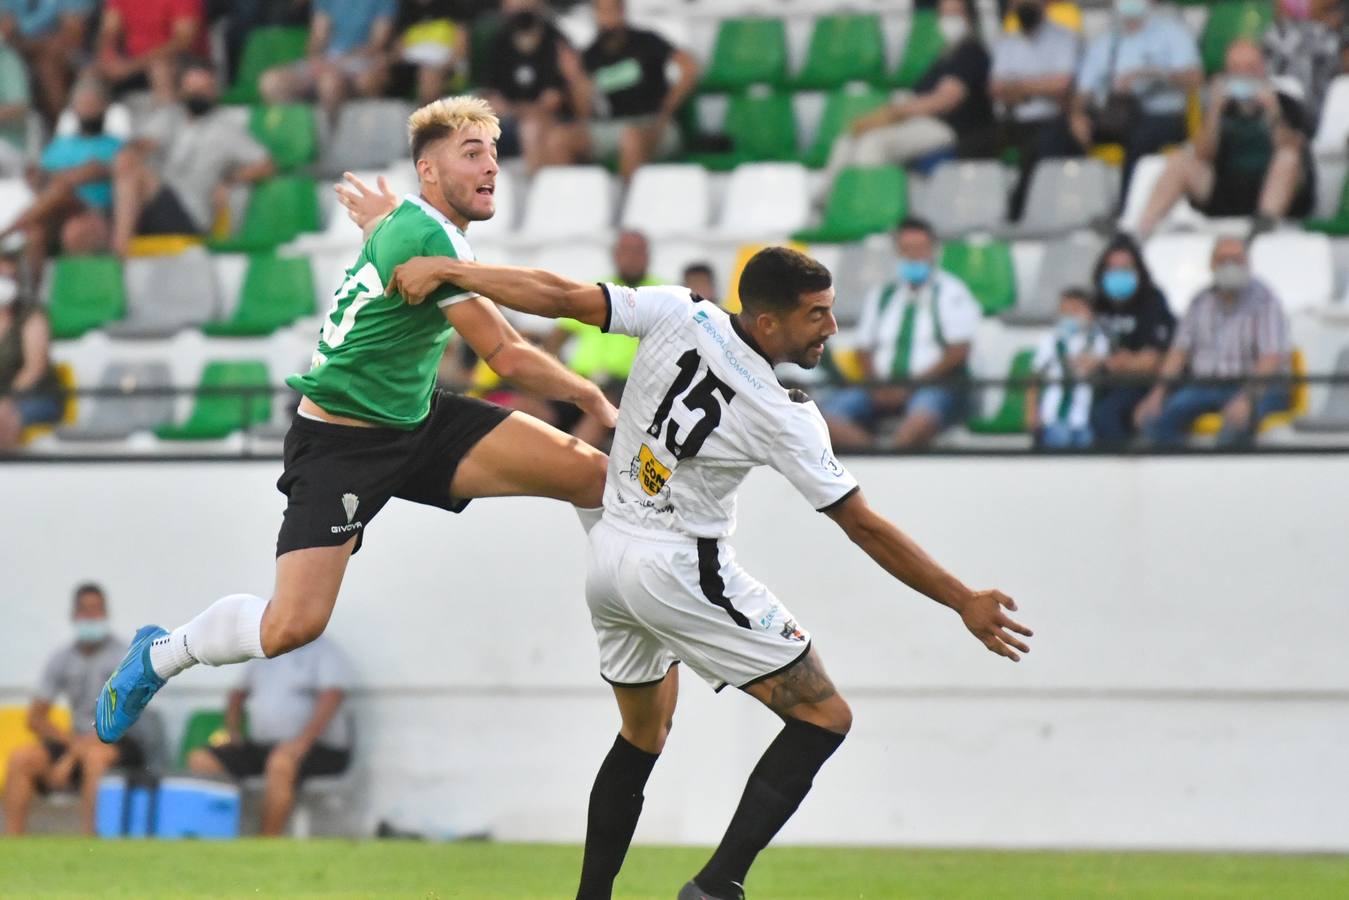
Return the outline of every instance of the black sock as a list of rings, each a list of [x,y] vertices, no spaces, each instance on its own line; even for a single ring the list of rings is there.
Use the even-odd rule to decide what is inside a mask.
[[[590,795],[587,829],[582,874],[576,900],[608,900],[611,896],[613,882],[621,866],[633,836],[643,804],[643,789],[659,756],[636,748],[619,734],[599,770]]]
[[[796,810],[812,786],[814,776],[843,741],[844,736],[799,720],[788,719],[786,726],[765,752],[751,775],[725,836],[709,861],[693,879],[702,890],[723,897],[739,896],[734,886],[743,884],[748,871],[758,853],[766,846]]]

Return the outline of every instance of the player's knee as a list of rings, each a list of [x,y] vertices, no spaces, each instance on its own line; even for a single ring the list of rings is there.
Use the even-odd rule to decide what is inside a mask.
[[[264,621],[261,636],[262,648],[268,659],[297,649],[315,641],[323,632],[327,622],[314,617],[302,615],[292,615],[283,617],[278,617],[279,621]]]
[[[831,732],[842,735],[848,734],[852,726],[853,716],[849,704],[839,695],[835,695],[822,703],[798,704],[791,712],[790,716]]]
[[[298,764],[291,756],[274,750],[268,757],[265,764],[265,776],[270,780],[275,779],[287,781],[293,781],[298,772]]]
[[[591,447],[584,445],[578,448],[583,457],[578,466],[578,476],[575,494],[571,499],[574,505],[584,508],[594,508],[602,505],[608,459],[605,454]]]

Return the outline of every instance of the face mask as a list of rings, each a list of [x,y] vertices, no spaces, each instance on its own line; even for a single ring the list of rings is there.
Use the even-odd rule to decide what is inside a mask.
[[[200,117],[205,115],[213,109],[215,105],[215,100],[209,96],[197,95],[187,95],[182,102],[191,117]]]
[[[1227,293],[1236,293],[1245,289],[1249,282],[1249,273],[1245,264],[1237,262],[1226,262],[1218,265],[1214,271],[1214,284],[1218,290]]]
[[[81,134],[85,136],[95,136],[102,133],[104,125],[104,115],[101,114],[96,116],[79,119],[79,129]]]
[[[1057,320],[1055,328],[1056,336],[1060,339],[1066,341],[1075,337],[1085,331],[1085,326],[1082,320],[1076,316],[1070,315],[1063,315]]]
[[[898,273],[901,280],[909,285],[918,286],[927,282],[931,275],[932,265],[929,261],[901,259],[898,266]]]
[[[1033,32],[1042,24],[1044,17],[1044,10],[1036,4],[1024,4],[1017,7],[1016,14],[1018,20],[1024,32]]]
[[[1147,0],[1117,0],[1115,8],[1118,16],[1123,19],[1135,21],[1146,17],[1148,13],[1148,5]]]
[[[953,46],[961,42],[969,34],[969,24],[963,16],[955,15],[943,15],[938,22],[938,27],[946,46]]]
[[[1227,83],[1227,94],[1229,98],[1239,102],[1248,102],[1255,97],[1259,87],[1259,82],[1255,79],[1243,76],[1229,79]]]
[[[1112,269],[1105,272],[1101,281],[1101,287],[1106,296],[1113,302],[1122,303],[1133,297],[1138,288],[1139,280],[1137,273],[1131,269]]]
[[[6,276],[0,276],[0,309],[4,309],[10,306],[16,298],[18,293],[17,284],[13,278]]]
[[[79,619],[74,621],[74,628],[77,642],[87,644],[99,643],[108,637],[110,629],[107,619]]]

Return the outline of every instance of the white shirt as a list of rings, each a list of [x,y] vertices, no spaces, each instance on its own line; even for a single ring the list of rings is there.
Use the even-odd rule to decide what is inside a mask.
[[[639,337],[640,345],[622,397],[604,495],[605,520],[617,525],[696,538],[726,538],[735,530],[736,490],[753,467],[767,464],[785,476],[816,510],[827,509],[857,490],[857,482],[834,457],[826,425],[816,405],[798,391],[790,392],[778,382],[771,363],[728,313],[708,301],[695,301],[687,288],[667,286],[631,288],[604,284],[610,311],[604,331]]]
[[[906,305],[918,302],[919,308],[914,324],[908,371],[909,375],[920,375],[936,364],[942,357],[945,349],[938,339],[936,324],[933,319],[934,297],[936,314],[940,321],[941,336],[947,346],[972,342],[982,316],[982,308],[961,279],[947,272],[937,269],[927,283],[916,289],[907,283],[888,282],[873,289],[867,296],[857,330],[857,349],[871,351],[876,378],[885,380],[891,377]]]
[[[1091,384],[1081,383],[1074,385],[1064,416],[1064,384],[1066,373],[1058,348],[1060,339],[1055,333],[1044,337],[1038,347],[1032,365],[1034,373],[1046,382],[1040,395],[1040,421],[1047,425],[1065,425],[1074,429],[1086,428],[1089,424],[1094,389]],[[1069,362],[1088,352],[1095,358],[1104,359],[1109,353],[1109,340],[1100,328],[1092,328],[1090,332],[1077,334],[1063,343],[1064,354]]]

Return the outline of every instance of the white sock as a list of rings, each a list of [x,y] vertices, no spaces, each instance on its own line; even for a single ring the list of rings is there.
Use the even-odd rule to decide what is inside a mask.
[[[267,601],[253,595],[237,594],[221,598],[189,622],[151,643],[150,664],[159,678],[170,678],[198,663],[216,666],[231,664],[265,656],[261,644],[261,622]]]
[[[581,522],[584,531],[588,534],[595,525],[599,522],[602,517],[604,509],[601,505],[600,507],[590,508],[574,507],[577,515]]]

